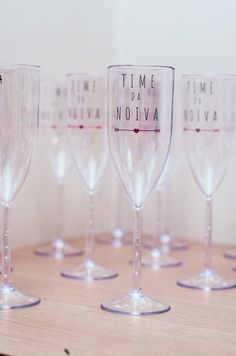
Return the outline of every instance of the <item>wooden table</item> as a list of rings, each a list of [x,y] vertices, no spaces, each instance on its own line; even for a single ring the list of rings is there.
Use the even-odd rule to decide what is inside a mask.
[[[101,301],[122,295],[128,291],[131,271],[128,261],[131,255],[131,247],[115,248],[107,246],[96,245],[96,257],[105,265],[117,269],[120,273],[118,278],[90,283],[60,277],[59,272],[64,268],[75,266],[82,257],[68,258],[62,261],[58,261],[45,257],[35,256],[32,252],[32,248],[19,249],[13,253],[13,262],[14,270],[12,278],[19,291],[41,295],[41,304],[29,308],[6,311],[0,311],[0,352],[16,356],[59,355],[113,355],[143,355],[147,356],[152,355],[164,356],[173,355],[184,355],[188,356],[197,355],[236,355],[236,289],[217,291],[209,293],[180,287],[176,285],[176,279],[199,272],[202,260],[202,245],[192,242],[188,251],[176,252],[175,256],[184,261],[183,267],[167,268],[155,271],[147,269],[143,270],[143,287],[147,294],[171,304],[171,311],[163,314],[149,316],[133,317],[105,312],[100,309]],[[231,270],[234,261],[223,258],[224,246],[217,246],[214,250],[214,264],[218,271],[229,278],[236,279],[236,273]],[[77,244],[83,247],[83,240]]]

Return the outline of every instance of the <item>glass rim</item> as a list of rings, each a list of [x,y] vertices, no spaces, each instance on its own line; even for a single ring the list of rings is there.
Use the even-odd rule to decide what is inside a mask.
[[[36,68],[40,69],[40,66],[39,65],[23,64],[6,63],[0,63],[0,68]]]
[[[143,65],[137,64],[139,65],[127,64],[121,65],[117,64],[119,65],[109,65],[107,68],[108,70],[114,68],[141,68],[152,69],[150,68],[157,69],[169,69],[173,71],[175,71],[175,68],[173,66],[161,65]]]

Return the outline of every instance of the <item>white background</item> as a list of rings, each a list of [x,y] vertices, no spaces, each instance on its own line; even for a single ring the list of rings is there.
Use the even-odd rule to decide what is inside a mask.
[[[68,72],[104,72],[108,64],[154,64],[171,65],[176,68],[175,128],[178,145],[173,145],[176,167],[171,176],[171,202],[168,206],[173,232],[190,239],[202,239],[204,219],[204,199],[192,178],[186,163],[181,144],[180,122],[179,76],[184,73],[236,73],[236,41],[235,18],[236,5],[234,0],[110,0],[42,0],[38,1],[26,0],[0,0],[0,62],[39,64],[42,68],[42,76],[62,78]],[[13,240],[16,245],[31,244],[50,239],[52,235],[55,210],[56,189],[47,163],[46,150],[41,136],[34,155],[30,173],[24,185],[16,198],[11,211],[11,221]],[[224,181],[215,196],[214,203],[214,241],[232,243],[236,242],[236,230],[235,148],[232,161]],[[87,203],[85,191],[74,170],[66,179],[66,235],[83,235],[86,230],[86,215]],[[97,227],[100,231],[109,229],[112,224],[110,211],[114,204],[110,193],[105,188],[109,179],[109,174],[98,193],[97,204]],[[155,196],[145,207],[144,218],[145,231],[153,231],[155,215]],[[127,203],[125,211],[128,217],[128,225],[132,228],[131,209]]]

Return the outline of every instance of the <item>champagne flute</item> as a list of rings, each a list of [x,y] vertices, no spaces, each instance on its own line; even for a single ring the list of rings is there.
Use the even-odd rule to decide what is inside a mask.
[[[182,80],[183,88],[183,137],[186,155],[194,179],[203,194],[205,198],[206,204],[205,247],[205,254],[203,270],[200,274],[177,281],[179,286],[201,289],[206,291],[223,289],[235,287],[236,283],[233,281],[229,281],[215,272],[212,266],[212,254],[211,250],[212,242],[212,200],[213,196],[223,179],[228,166],[234,136],[235,122],[234,102],[235,100],[235,81],[233,77],[227,76],[191,75],[185,75]]]
[[[132,284],[128,294],[120,298],[106,301],[101,304],[101,308],[106,311],[132,315],[141,315],[166,312],[170,309],[169,305],[153,299],[146,295],[141,288],[141,261],[142,239],[142,207],[156,185],[164,168],[170,148],[172,129],[172,119],[174,72],[173,67],[157,66],[118,66],[109,66],[108,73],[108,109],[109,123],[108,128],[110,149],[115,167],[121,182],[133,206],[134,214],[133,259]]]
[[[40,74],[40,70],[39,66],[6,64],[0,64],[0,198],[3,205],[3,237],[2,260],[2,281],[0,285],[0,309],[4,309],[18,308],[36,305],[40,302],[40,298],[36,296],[25,295],[18,291],[11,282],[11,250],[9,240],[9,208],[15,197],[26,179],[29,170],[33,147],[38,129],[39,90]]]
[[[68,120],[69,132],[68,137],[77,170],[87,190],[89,198],[88,231],[87,243],[85,257],[81,264],[74,269],[62,272],[61,276],[66,277],[87,280],[96,280],[117,277],[117,272],[106,268],[96,262],[93,255],[94,245],[94,236],[95,232],[94,225],[94,196],[97,188],[104,174],[108,161],[107,127],[106,110],[106,92],[105,79],[92,76],[85,74],[69,74],[67,77],[68,113]]]
[[[79,249],[74,247],[64,241],[63,231],[64,223],[64,205],[65,201],[64,196],[64,189],[66,176],[72,167],[72,160],[71,153],[68,146],[67,139],[67,130],[68,130],[65,118],[66,110],[66,85],[62,82],[51,79],[45,79],[41,84],[41,133],[43,136],[47,149],[47,155],[50,166],[57,188],[57,200],[56,225],[54,238],[52,242],[35,250],[36,255],[47,256],[59,259],[72,256],[79,255],[83,252]]]

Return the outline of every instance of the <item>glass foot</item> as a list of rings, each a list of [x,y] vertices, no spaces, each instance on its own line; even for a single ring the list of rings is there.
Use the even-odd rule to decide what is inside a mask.
[[[113,278],[118,276],[118,273],[114,271],[106,269],[94,261],[88,260],[86,260],[80,264],[77,268],[71,270],[60,272],[63,277],[85,280],[89,281],[94,280],[99,280]]]
[[[14,308],[20,308],[33,306],[39,303],[40,303],[40,298],[36,296],[31,296],[25,295],[19,292],[12,286],[10,286],[0,285],[0,310],[6,310]]]
[[[80,255],[83,253],[80,248],[75,248],[71,246],[63,241],[56,241],[54,242],[44,246],[40,247],[34,251],[35,254],[41,256],[46,256],[51,257],[57,259],[61,259],[65,257],[70,257]]]
[[[156,314],[166,312],[170,310],[170,306],[159,301],[152,300],[151,298],[147,296],[140,290],[135,290],[130,292],[126,296],[116,299],[104,302],[101,304],[101,308],[106,311],[111,312],[135,316],[152,314]]]
[[[120,228],[115,228],[117,229],[113,229],[111,233],[107,233],[98,235],[95,242],[103,244],[107,244],[111,245],[115,247],[121,247],[124,245],[131,244],[132,242],[132,234],[128,232],[127,232]]]
[[[225,252],[224,257],[232,259],[236,259],[236,250],[234,249],[230,250],[229,250]]]
[[[183,263],[182,262],[178,260],[171,257],[157,249],[153,249],[142,257],[142,266],[151,268],[156,269],[168,267],[176,267],[181,265]]]
[[[191,288],[204,290],[205,291],[216,290],[227,289],[236,287],[236,282],[226,280],[211,270],[206,270],[198,275],[182,280],[176,281],[179,286]]]

